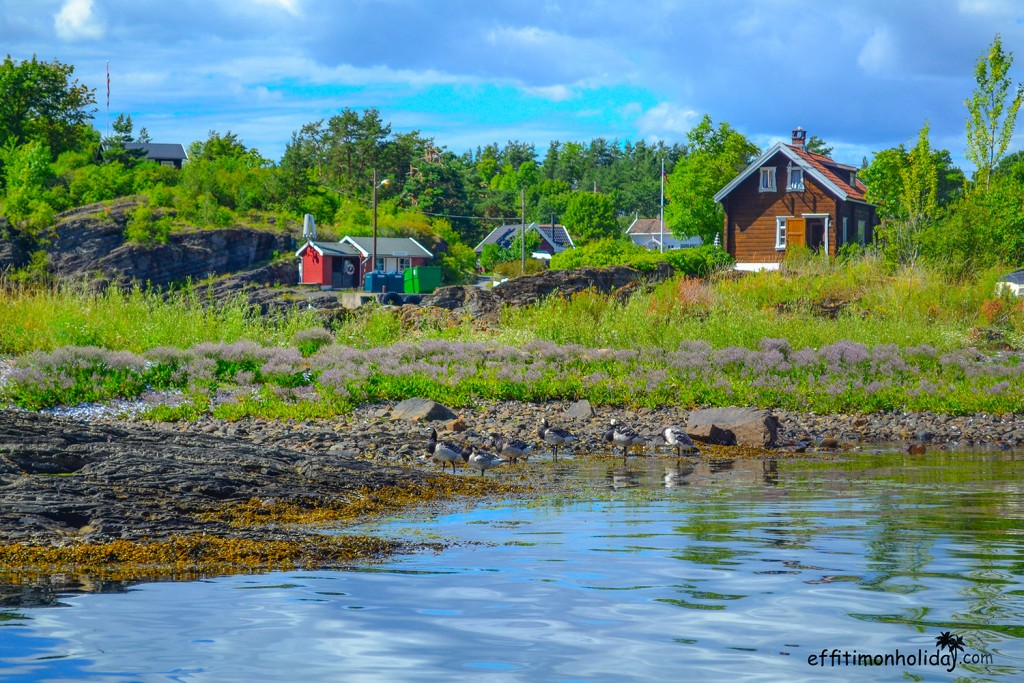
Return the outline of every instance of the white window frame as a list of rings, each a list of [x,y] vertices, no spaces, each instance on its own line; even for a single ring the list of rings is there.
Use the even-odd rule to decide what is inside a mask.
[[[776,242],[775,247],[777,251],[782,251],[786,249],[787,227],[787,220],[792,216],[776,216]]]
[[[403,271],[412,267],[412,261],[411,257],[400,257],[398,260],[398,271]]]
[[[844,216],[842,220],[842,244],[847,244],[849,240],[848,237],[848,217]]]
[[[759,170],[759,192],[773,192],[777,191],[776,176],[776,167],[761,167]]]
[[[790,164],[787,169],[787,191],[805,191],[805,177],[804,168]],[[794,172],[799,173],[799,184],[796,183],[794,179]]]

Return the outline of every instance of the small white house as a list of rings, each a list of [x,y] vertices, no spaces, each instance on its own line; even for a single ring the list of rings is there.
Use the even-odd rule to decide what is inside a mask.
[[[1024,297],[1024,268],[1010,273],[1006,275],[997,282],[996,289],[996,294],[1001,295],[1006,292],[1016,297]]]

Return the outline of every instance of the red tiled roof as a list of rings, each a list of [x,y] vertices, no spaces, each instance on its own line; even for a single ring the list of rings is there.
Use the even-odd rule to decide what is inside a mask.
[[[866,202],[866,188],[859,178],[854,179],[856,183],[852,185],[835,173],[834,169],[840,168],[851,169],[852,167],[839,164],[828,157],[809,152],[802,148],[791,145],[786,145],[808,164],[845,192],[850,199]]]

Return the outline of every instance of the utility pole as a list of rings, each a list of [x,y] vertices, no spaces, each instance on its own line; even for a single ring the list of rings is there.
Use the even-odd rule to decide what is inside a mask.
[[[664,157],[661,158],[661,187],[660,210],[660,240],[659,251],[664,252],[664,194],[665,176],[664,163]]]
[[[525,187],[521,187],[521,219],[522,223],[521,234],[521,274],[525,275],[525,244],[526,240],[525,233],[526,228],[525,217]]]

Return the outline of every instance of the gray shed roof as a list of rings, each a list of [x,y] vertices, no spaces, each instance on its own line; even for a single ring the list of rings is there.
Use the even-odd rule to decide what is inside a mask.
[[[377,257],[406,257],[433,258],[433,254],[413,238],[405,237],[377,237]],[[345,236],[341,242],[352,246],[364,255],[369,256],[373,250],[373,236]]]
[[[308,248],[312,248],[323,255],[334,256],[360,256],[360,252],[353,246],[349,244],[338,242],[330,242],[310,241],[302,245],[296,253],[296,256],[300,256]]]

